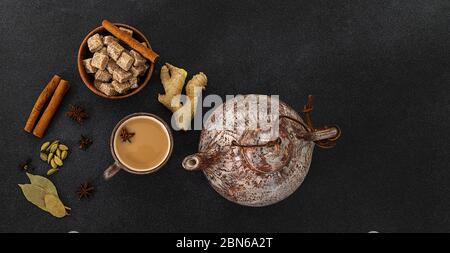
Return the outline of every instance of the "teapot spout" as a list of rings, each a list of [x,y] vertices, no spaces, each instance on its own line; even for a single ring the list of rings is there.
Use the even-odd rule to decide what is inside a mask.
[[[186,157],[185,157],[182,163],[183,168],[189,171],[192,171],[199,170],[200,166],[200,159],[198,155],[196,154],[192,154],[194,155],[190,155]]]
[[[194,171],[206,169],[209,165],[213,164],[218,159],[219,155],[215,153],[210,153],[198,152],[200,153],[193,154],[188,156],[183,159],[182,165],[184,169],[190,171]]]

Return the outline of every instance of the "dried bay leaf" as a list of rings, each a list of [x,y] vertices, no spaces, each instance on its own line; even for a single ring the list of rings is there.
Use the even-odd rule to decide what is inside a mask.
[[[44,197],[45,199],[46,192],[43,188],[36,185],[30,184],[19,184],[20,189],[21,187],[22,192],[27,200],[40,208],[45,211],[47,211]]]
[[[40,187],[44,189],[47,195],[48,194],[52,194],[58,197],[57,189],[56,188],[54,184],[48,179],[44,177],[38,175],[34,175],[29,173],[26,173],[31,183],[32,184]]]
[[[71,209],[64,206],[58,196],[57,190],[54,184],[48,179],[44,177],[27,173],[26,173],[31,183],[32,184],[18,184],[27,200],[37,206],[41,209],[45,211],[58,218],[62,218],[69,214],[66,211]]]
[[[54,216],[58,218],[62,218],[66,216],[67,215],[66,208],[63,204],[59,198],[52,194],[47,194],[44,196],[44,200],[45,206],[48,212]]]

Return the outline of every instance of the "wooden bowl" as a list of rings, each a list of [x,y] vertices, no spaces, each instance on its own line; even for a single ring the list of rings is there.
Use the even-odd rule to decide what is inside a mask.
[[[140,79],[138,88],[134,89],[130,92],[123,95],[112,96],[108,96],[95,88],[94,83],[94,75],[86,73],[82,60],[92,57],[92,53],[88,50],[87,41],[90,37],[96,33],[98,33],[101,35],[112,35],[102,26],[100,26],[91,31],[84,39],[81,44],[78,51],[77,62],[78,70],[81,78],[84,83],[92,92],[101,97],[113,100],[123,99],[131,96],[136,94],[142,90],[149,82],[153,72],[154,68],[154,63],[148,61],[149,67],[144,75]],[[149,48],[151,48],[149,40],[137,29],[128,25],[117,23],[115,23],[116,26],[121,27],[127,28],[133,30],[133,37],[140,42],[146,42]]]

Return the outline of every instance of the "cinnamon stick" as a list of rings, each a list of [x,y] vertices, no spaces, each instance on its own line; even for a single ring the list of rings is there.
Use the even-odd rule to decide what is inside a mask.
[[[64,80],[61,80],[58,85],[47,107],[42,115],[33,131],[33,134],[38,137],[41,138],[44,134],[48,126],[60,104],[64,96],[67,92],[70,86],[69,85],[68,81]]]
[[[52,78],[41,92],[34,105],[31,111],[24,128],[25,131],[31,133],[39,117],[41,111],[46,103],[50,98],[53,94],[57,87],[61,79],[58,75],[54,75]]]
[[[126,33],[122,31],[116,26],[107,20],[103,20],[102,22],[102,26],[109,32],[117,38],[138,52],[144,57],[151,61],[153,63],[155,63],[156,59],[160,56],[159,55],[149,48],[145,46],[138,41],[133,38]]]

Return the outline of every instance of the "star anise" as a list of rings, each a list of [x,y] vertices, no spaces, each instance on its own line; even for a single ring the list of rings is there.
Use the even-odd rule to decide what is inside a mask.
[[[90,147],[89,146],[94,142],[91,139],[83,135],[81,135],[81,139],[79,141],[79,148],[83,150],[88,150],[86,149]]]
[[[127,127],[123,127],[121,130],[120,136],[122,140],[122,142],[124,142],[129,141],[127,142],[131,143],[131,139],[135,134],[136,133],[130,132],[125,128]]]
[[[76,105],[72,105],[71,103],[69,111],[66,114],[68,117],[74,120],[80,124],[82,124],[85,119],[88,118],[88,115],[83,107]]]
[[[76,192],[76,193],[78,196],[79,200],[83,199],[84,198],[88,198],[93,194],[94,188],[89,182],[85,182],[81,184]]]
[[[27,172],[33,171],[34,169],[35,168],[31,166],[31,159],[28,159],[24,161],[19,164],[18,167],[21,170]]]

